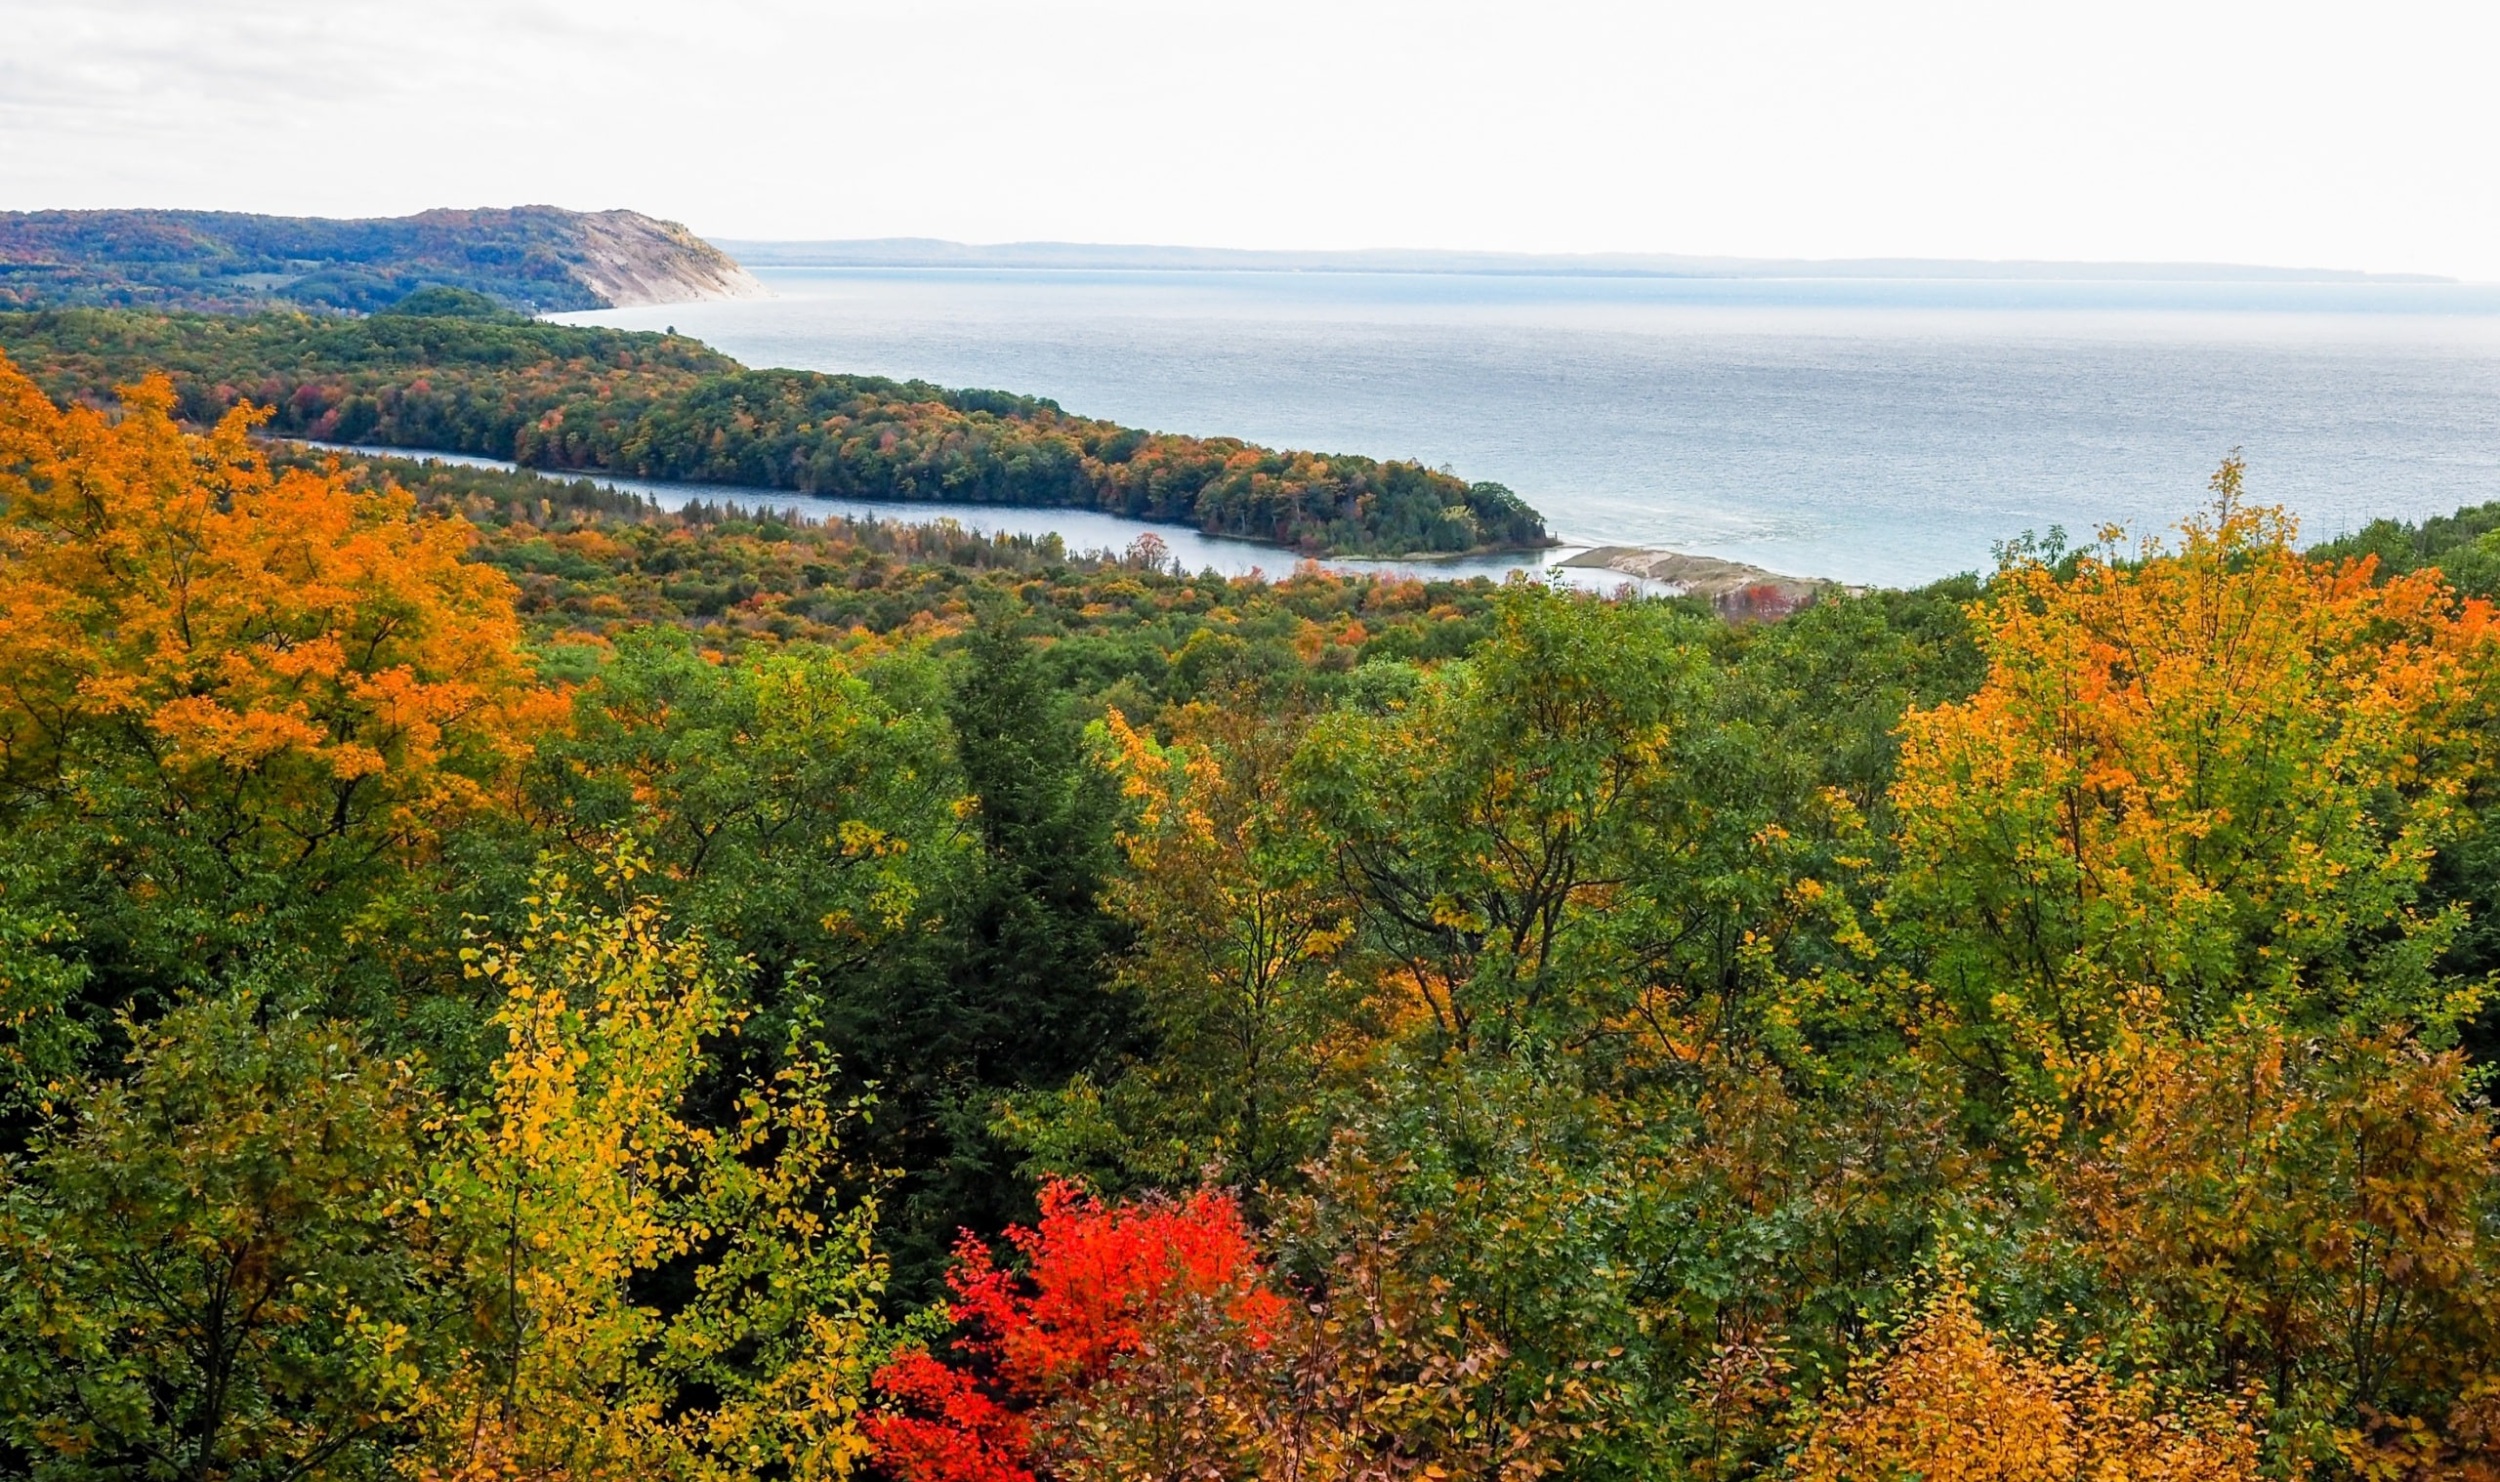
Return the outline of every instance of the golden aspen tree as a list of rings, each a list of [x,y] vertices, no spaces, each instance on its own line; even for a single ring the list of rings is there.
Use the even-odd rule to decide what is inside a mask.
[[[488,1294],[491,1337],[437,1407],[453,1477],[744,1477],[768,1469],[803,1478],[840,1477],[864,1450],[855,1419],[871,1306],[883,1269],[868,1244],[873,1207],[833,1202],[845,1168],[838,1137],[845,1114],[801,1059],[772,1085],[746,1089],[728,1126],[695,1119],[687,1108],[713,1038],[734,1031],[738,1018],[702,938],[671,932],[658,907],[634,887],[644,862],[624,845],[585,884],[558,870],[544,874],[519,941],[468,948],[471,970],[504,995],[494,1022],[506,1038],[490,1107],[458,1129],[449,1190],[476,1238],[474,1276]],[[693,1264],[693,1295],[667,1311],[636,1285],[670,1263]],[[621,902],[601,911],[586,898],[593,887]]]
[[[1895,1346],[1863,1360],[1810,1424],[1788,1468],[1794,1482],[2254,1482],[2260,1476],[2258,1436],[2235,1403],[2207,1400],[2167,1409],[2150,1390],[2115,1383],[2088,1362],[2064,1361],[2003,1346],[1986,1330],[1961,1280],[1948,1275]]]

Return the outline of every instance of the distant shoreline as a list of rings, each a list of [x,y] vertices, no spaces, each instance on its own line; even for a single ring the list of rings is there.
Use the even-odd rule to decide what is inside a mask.
[[[886,267],[1165,271],[1370,272],[1374,273],[1727,279],[2136,284],[2472,286],[2447,276],[2240,264],[1899,258],[1773,259],[1666,254],[1535,254],[1416,249],[1301,251],[1050,242],[968,244],[927,237],[786,241],[719,238],[711,242],[751,268]]]

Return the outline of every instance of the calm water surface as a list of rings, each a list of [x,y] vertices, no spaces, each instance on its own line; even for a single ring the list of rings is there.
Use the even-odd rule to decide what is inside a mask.
[[[653,480],[592,471],[532,470],[556,479],[581,480],[649,499],[660,508],[674,510],[698,502],[760,510],[789,510],[813,519],[916,524],[946,520],[981,535],[1059,536],[1070,554],[1126,557],[1139,536],[1151,534],[1164,545],[1167,561],[1181,572],[1286,578],[1303,562],[1296,554],[1272,544],[1205,534],[1187,527],[1136,520],[1095,511],[922,501],[884,501],[812,496],[740,486]],[[1362,560],[1332,557],[1319,564],[1338,571],[1445,579],[1483,577],[1500,582],[1516,571],[1611,596],[1627,588],[1655,595],[1675,595],[1680,588],[1599,569],[1576,569],[1558,564],[1588,547],[1567,545],[1538,553],[1443,560]],[[517,463],[477,455],[308,440],[307,446],[348,453],[516,471]]]
[[[1071,410],[1148,427],[1422,461],[1512,485],[1570,542],[1656,545],[1742,559],[1787,572],[1897,585],[1988,566],[1993,543],[2057,524],[2080,536],[2109,521],[2155,530],[2196,507],[2215,463],[2242,447],[2254,496],[2293,507],[2312,536],[2329,536],[2383,514],[2414,517],[2500,497],[2500,288],[2469,286],[1790,282],[1323,273],[796,269],[759,272],[776,298],[561,316],[646,329],[673,325],[752,365],[864,372],[1049,395]],[[1038,521],[1066,531],[1071,516],[1048,511]]]

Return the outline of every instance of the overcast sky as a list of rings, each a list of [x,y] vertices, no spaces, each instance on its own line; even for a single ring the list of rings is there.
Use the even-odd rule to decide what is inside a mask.
[[[789,0],[441,0],[0,0],[0,207],[186,206],[329,215],[397,214],[436,205],[632,206],[722,237],[928,236],[1328,248],[1390,246],[1802,256],[1894,255],[2234,261],[2500,277],[2500,3],[2208,3],[2204,0],[1731,0],[1715,3],[1092,0]]]

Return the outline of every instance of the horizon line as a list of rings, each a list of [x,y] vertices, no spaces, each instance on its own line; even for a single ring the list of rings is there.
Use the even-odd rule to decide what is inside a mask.
[[[1042,239],[972,244],[937,237],[775,238],[708,236],[704,239],[751,266],[946,267],[1309,270],[1472,273],[1530,273],[1697,278],[1955,279],[1959,280],[2361,284],[2397,286],[2464,286],[2474,281],[2449,275],[2186,260],[1922,257],[1918,256],[1784,257],[1628,252],[1543,253],[1445,248],[1266,249],[1131,243],[1084,243]]]

